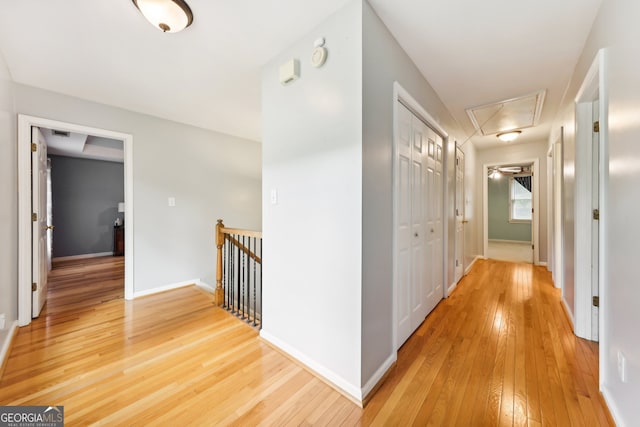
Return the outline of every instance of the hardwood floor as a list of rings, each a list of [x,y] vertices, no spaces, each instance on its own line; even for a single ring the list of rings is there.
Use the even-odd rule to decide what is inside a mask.
[[[574,337],[546,270],[531,265],[480,260],[449,299],[442,301],[400,351],[396,367],[364,410],[258,339],[257,332],[231,315],[213,306],[213,296],[192,286],[127,302],[123,298],[123,260],[112,257],[59,264],[50,277],[50,294],[42,316],[18,331],[0,386],[0,405],[64,405],[66,425],[255,425],[452,425],[469,426],[502,425],[612,425],[599,397],[597,378],[598,345]]]

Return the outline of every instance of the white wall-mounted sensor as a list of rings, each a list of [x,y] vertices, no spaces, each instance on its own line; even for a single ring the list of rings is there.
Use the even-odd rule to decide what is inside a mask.
[[[311,63],[313,67],[318,68],[322,66],[326,62],[327,56],[327,50],[325,47],[319,46],[315,47],[312,53],[311,59]]]
[[[292,82],[300,77],[300,65],[298,59],[291,59],[285,63],[280,66],[279,74],[280,84],[286,85]]]

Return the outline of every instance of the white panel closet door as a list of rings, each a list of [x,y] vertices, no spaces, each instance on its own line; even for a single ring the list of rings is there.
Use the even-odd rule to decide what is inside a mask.
[[[403,105],[398,103],[396,186],[396,268],[397,300],[397,346],[402,345],[421,323],[442,297],[442,211],[442,202],[431,197],[442,197],[442,139],[423,122]]]

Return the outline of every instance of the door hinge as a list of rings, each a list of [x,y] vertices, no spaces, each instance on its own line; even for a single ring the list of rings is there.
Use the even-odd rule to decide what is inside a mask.
[[[599,220],[600,218],[599,213],[599,209],[593,209],[593,211],[592,215],[594,220]]]
[[[37,213],[32,213],[31,217],[32,221],[33,222],[34,222],[38,221],[38,217]]]
[[[459,265],[459,260],[456,259],[456,264],[455,264],[457,268]]]
[[[37,283],[33,282],[32,283],[31,289],[33,293],[34,292],[37,291]]]
[[[593,124],[593,131],[594,133],[598,133],[600,131],[599,122],[600,121],[595,121]]]
[[[37,144],[35,143],[31,143],[31,152],[37,152]]]
[[[535,250],[535,245],[532,245],[532,250]]]
[[[593,296],[592,299],[592,305],[595,307],[599,307],[599,296]]]

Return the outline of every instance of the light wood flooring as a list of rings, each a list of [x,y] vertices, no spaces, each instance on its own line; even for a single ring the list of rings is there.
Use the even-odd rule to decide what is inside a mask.
[[[261,341],[256,331],[226,312],[213,306],[212,296],[192,286],[127,302],[123,298],[123,263],[120,257],[62,263],[51,273],[49,298],[41,317],[18,331],[0,386],[0,405],[65,405],[65,425],[293,425],[349,426],[354,425],[453,425],[466,426],[505,425],[554,426],[611,425],[600,399],[597,384],[598,345],[575,337],[560,306],[558,291],[553,288],[547,271],[529,264],[504,263],[490,260],[478,261],[450,298],[442,302],[400,350],[397,366],[364,410]]]

